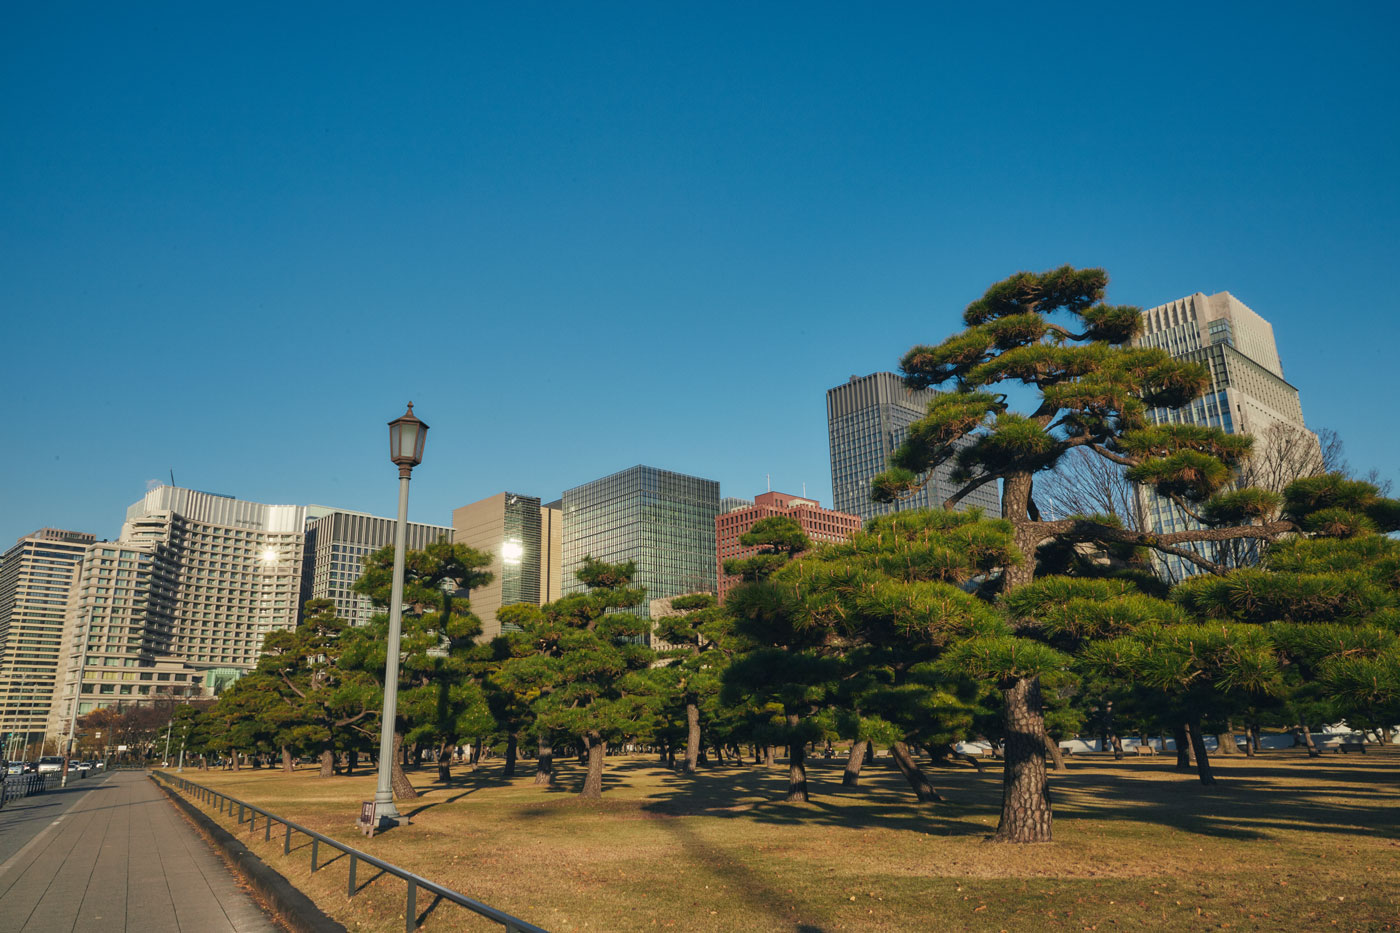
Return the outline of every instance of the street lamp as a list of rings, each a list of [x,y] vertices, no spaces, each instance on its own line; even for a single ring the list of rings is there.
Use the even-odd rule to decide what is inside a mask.
[[[377,785],[374,803],[375,825],[408,823],[407,819],[399,814],[394,803],[391,780],[394,754],[393,746],[399,669],[408,497],[412,469],[421,463],[428,426],[413,414],[413,406],[410,401],[406,413],[389,423],[391,461],[398,466],[400,479],[397,523],[395,533],[395,553],[391,593]]]

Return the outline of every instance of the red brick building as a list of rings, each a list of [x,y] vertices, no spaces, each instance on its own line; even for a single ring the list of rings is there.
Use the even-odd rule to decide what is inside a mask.
[[[755,555],[758,547],[741,547],[739,538],[761,519],[773,516],[786,516],[794,518],[814,543],[829,543],[843,541],[862,527],[862,520],[857,516],[823,508],[814,500],[778,492],[768,492],[756,496],[754,505],[718,515],[715,520],[719,600],[723,601],[728,592],[740,581],[740,577],[725,575],[723,567],[725,560]]]

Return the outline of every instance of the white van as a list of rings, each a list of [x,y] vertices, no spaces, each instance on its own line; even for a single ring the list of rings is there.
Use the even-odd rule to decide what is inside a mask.
[[[62,772],[64,759],[60,756],[44,756],[39,759],[37,770],[39,774]]]

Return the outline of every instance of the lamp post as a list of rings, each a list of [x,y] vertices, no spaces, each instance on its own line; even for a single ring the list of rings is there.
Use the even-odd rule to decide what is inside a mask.
[[[410,401],[406,413],[389,423],[391,461],[398,466],[400,483],[389,619],[377,785],[374,803],[375,825],[407,823],[407,819],[399,814],[394,803],[391,780],[394,760],[394,738],[399,670],[408,498],[412,468],[421,463],[428,426],[413,414],[413,406]]]

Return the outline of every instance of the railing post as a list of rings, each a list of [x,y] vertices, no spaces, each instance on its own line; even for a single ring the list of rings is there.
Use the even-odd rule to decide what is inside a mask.
[[[240,803],[238,812],[239,814],[238,818],[237,825],[241,825],[244,821],[245,813],[245,808],[244,804]]]
[[[349,868],[347,890],[347,897],[353,897],[356,892],[356,876],[357,858],[352,852],[349,856]]]
[[[406,933],[414,933],[417,927],[416,920],[416,896],[417,886],[415,880],[407,879],[407,903],[405,917],[405,927]]]
[[[291,828],[289,824],[285,824],[284,850],[284,854],[290,854],[290,844]]]
[[[311,868],[311,873],[314,874],[317,869],[317,862],[319,841],[320,840],[313,836],[312,841]]]
[[[267,815],[267,819],[265,821],[265,828],[264,841],[270,841],[270,830],[272,819],[270,815]]]

